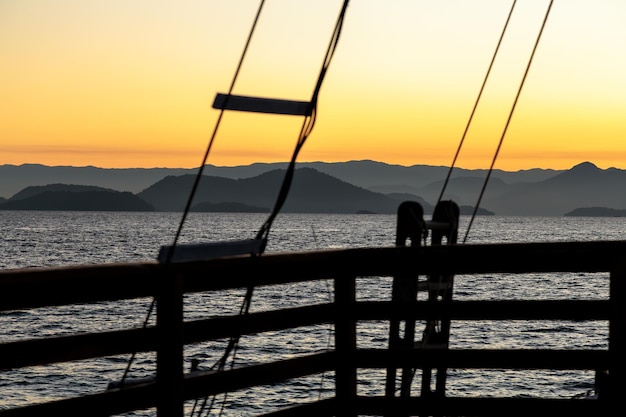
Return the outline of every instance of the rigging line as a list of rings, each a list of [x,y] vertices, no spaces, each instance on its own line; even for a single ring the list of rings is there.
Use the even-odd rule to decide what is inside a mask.
[[[185,222],[200,181],[207,160],[211,149],[214,142],[223,117],[227,102],[232,92],[241,69],[255,30],[265,2],[265,0],[261,0],[247,39],[239,61],[225,100],[225,104],[220,112],[201,163],[196,176],[174,239],[171,249],[168,253],[165,262],[166,266],[170,264],[173,256]],[[122,385],[125,380],[132,364],[136,356],[136,352],[133,352],[129,360],[121,381]],[[145,328],[154,309],[156,298],[153,298],[149,307],[143,326]]]
[[[554,0],[550,0],[550,2],[547,9],[540,29],[532,51],[514,101],[501,136],[486,177],[471,217],[464,238],[463,243],[465,243],[467,239],[481,201],[484,194],[496,161],[505,136],[509,126],[523,87],[531,66],[535,54],[537,49],[549,16]]]
[[[454,157],[449,169],[437,201],[438,204],[442,199],[450,179],[457,160],[471,124],[484,90],[493,66],[507,29],[516,4],[517,0],[513,0],[512,5],[505,23],[498,42],[482,84],[472,110]]]
[[[345,0],[339,14],[318,78],[316,85],[313,92],[310,104],[311,115],[306,117],[303,123],[300,134],[289,164],[273,209],[268,218],[258,231],[256,238],[266,241],[273,222],[286,200],[291,186],[295,169],[295,165],[297,157],[306,140],[312,131],[315,124],[317,112],[317,103],[322,84],[337,47],[341,32],[349,0]],[[260,251],[263,252],[265,248],[265,243]]]
[[[272,222],[277,215],[285,201],[292,181],[295,167],[295,163],[298,154],[313,129],[315,123],[317,112],[317,101],[322,83],[335,51],[341,31],[345,14],[349,0],[345,0],[341,10],[328,48],[326,54],[310,104],[310,116],[305,117],[301,129],[298,140],[276,201],[274,209],[257,234],[257,239],[261,239],[266,242]],[[238,335],[230,339],[229,343],[223,355],[217,363],[219,370],[223,370],[227,359],[231,352],[233,352],[231,366],[233,366],[240,336]],[[247,314],[251,303],[252,294],[254,287],[248,286],[240,314]],[[204,403],[199,412],[199,416],[207,402],[205,398]],[[264,242],[259,252],[264,252],[265,246]]]
[[[213,131],[194,182],[192,189],[190,193],[171,249],[168,254],[166,265],[171,260],[173,255],[185,221],[189,211],[200,181],[205,165],[214,142],[226,108],[238,77],[248,50],[261,13],[264,5],[265,0],[261,0],[242,53],[226,97],[225,102],[221,109]]]
[[[136,352],[132,352],[131,357],[130,357],[121,379],[121,385],[123,385],[130,371],[132,364],[133,363],[136,356]],[[150,318],[155,305],[155,298],[153,298],[141,328],[145,329],[148,325],[149,321]]]
[[[257,233],[256,238],[266,241],[273,222],[285,202],[289,192],[293,178],[295,167],[295,161],[299,152],[311,129],[315,122],[316,115],[316,111],[314,108],[313,111],[312,116],[307,118],[303,123],[297,145],[295,149],[287,169],[274,207],[268,218],[261,227]],[[261,252],[265,251],[265,244],[262,245]]]
[[[272,222],[277,215],[285,201],[293,178],[293,173],[297,156],[305,141],[312,131],[315,123],[317,112],[317,100],[324,76],[334,54],[343,22],[347,6],[349,1],[345,0],[333,33],[312,98],[310,105],[310,115],[306,117],[303,122],[296,146],[276,201],[274,209],[257,234],[257,239],[261,239],[266,242]],[[218,365],[218,370],[223,370],[226,362],[232,351],[233,353],[231,367],[234,363],[240,335],[231,338],[225,352],[216,365]],[[248,286],[240,314],[247,314],[251,303],[252,294],[254,287]],[[260,250],[261,254],[265,249],[265,243],[263,243]],[[199,412],[199,416],[202,411],[206,402],[206,398]]]
[[[231,365],[231,369],[233,367],[238,345],[241,335],[237,334],[236,336],[231,336],[224,352],[217,362],[210,367],[210,369],[216,369],[219,371],[223,371],[231,351],[233,354]],[[251,300],[254,287],[250,286],[246,288],[246,293],[239,311],[239,315],[247,315],[251,304]],[[208,395],[204,400],[197,414],[200,416],[206,406],[208,399]],[[215,401],[216,396],[215,393],[212,397],[211,405],[208,412],[210,413]],[[194,405],[194,410],[197,403],[197,399]],[[225,396],[224,401],[225,403],[226,398]]]
[[[238,334],[235,336],[230,337],[229,341],[224,352],[215,364],[210,367],[210,369],[217,369],[217,371],[222,371],[225,369],[226,363],[232,351],[233,355],[231,363],[231,369],[234,365],[234,363],[238,345],[240,339],[240,335]],[[239,311],[239,315],[248,315],[252,296],[254,288],[253,286],[247,287],[245,296]],[[209,396],[204,398],[204,399],[198,411],[198,417],[202,414],[207,405]],[[209,414],[212,409],[216,399],[216,395],[214,394],[207,412]],[[222,410],[226,400],[226,392],[222,404]],[[194,410],[197,404],[197,399],[194,404]],[[193,410],[191,414],[193,416]]]

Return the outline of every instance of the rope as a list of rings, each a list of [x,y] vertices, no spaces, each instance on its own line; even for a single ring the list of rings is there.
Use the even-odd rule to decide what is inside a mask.
[[[222,371],[225,369],[226,363],[232,351],[233,354],[231,365],[231,369],[233,368],[240,335],[235,336],[230,338],[227,346],[224,352],[218,361],[208,369]],[[253,287],[248,287],[241,307],[240,308],[239,315],[248,315],[252,297]],[[205,397],[197,413],[198,416],[201,416],[208,402],[209,397]],[[212,397],[211,403],[207,411],[207,415],[210,413],[215,403],[216,396],[214,394]],[[226,399],[227,393],[225,393],[220,414],[221,416]],[[197,405],[197,400],[196,400],[190,415],[193,416],[193,413]]]
[[[309,116],[305,117],[296,145],[289,164],[273,209],[268,218],[259,230],[256,237],[266,242],[272,225],[274,220],[281,209],[287,198],[295,170],[296,159],[306,140],[312,131],[315,124],[317,112],[317,103],[322,84],[335,52],[341,32],[349,0],[344,0],[343,5],[340,12],[326,53],[310,103]],[[261,249],[261,254],[265,248],[265,243]]]
[[[120,382],[123,387],[124,383],[130,370],[136,356],[136,351],[131,354],[128,362]],[[155,306],[155,298],[153,298],[150,305],[142,326],[142,330],[143,329],[147,328],[152,312]]]
[[[205,165],[207,159],[215,139],[228,102],[241,69],[253,35],[259,20],[265,1],[261,0],[247,39],[240,59],[227,94],[224,105],[220,111],[219,115],[197,175],[184,212],[176,237],[178,239],[182,229],[183,224],[189,210]],[[216,366],[220,371],[224,369],[226,361],[231,352],[236,349],[240,336],[231,337],[225,351],[222,356],[212,368]],[[250,306],[253,288],[248,286],[239,314],[247,314]],[[202,414],[208,399],[207,397],[198,411],[198,417]],[[214,395],[209,410],[211,410],[215,401]],[[174,251],[174,247],[171,248],[169,259]],[[194,404],[194,410],[197,403]],[[177,240],[173,244],[175,245]]]
[[[544,19],[528,62],[522,79],[508,117],[490,166],[474,209],[464,237],[463,243],[465,243],[467,239],[481,201],[485,191],[492,172],[500,150],[505,136],[509,126],[527,76],[539,43],[548,19],[554,0],[550,0],[548,7],[545,14]]]
[[[287,198],[295,170],[295,163],[298,155],[308,137],[312,131],[315,123],[317,112],[317,102],[323,81],[337,46],[349,0],[344,0],[335,28],[330,41],[316,85],[314,89],[307,114],[303,122],[296,146],[293,153],[273,210],[268,218],[259,230],[256,237],[264,242],[260,250],[261,255],[264,251],[268,236],[273,222]],[[233,367],[240,336],[231,337],[223,355],[215,365],[219,371],[223,370],[227,360],[231,352],[233,353],[231,364],[231,368]],[[254,287],[250,286],[247,289],[241,309],[240,314],[248,314]],[[197,413],[200,417],[208,401],[208,396],[204,401]],[[219,414],[221,415],[226,401],[226,394]],[[214,403],[214,398],[208,411],[209,414]]]
[[[449,169],[439,196],[437,200],[437,204],[441,201],[450,179],[453,169],[454,168],[474,116],[493,66],[513,13],[517,0],[514,0],[505,23],[487,71],[484,78],[480,89],[462,136],[454,157]]]
[[[210,139],[197,173],[177,230],[170,250],[164,263],[166,267],[170,264],[180,237],[181,233],[199,184],[207,160],[218,132],[227,102],[233,90],[244,60],[259,19],[265,0],[261,0],[241,56],[229,88],[225,104],[220,112]],[[142,328],[146,328],[155,305],[157,299],[153,298],[150,305],[145,319]],[[122,378],[121,382],[122,386],[136,356],[136,352],[133,352],[130,358]]]
[[[192,189],[190,193],[171,249],[166,260],[166,265],[170,261],[174,253],[176,245],[182,231],[183,225],[190,210],[191,205],[199,184],[205,165],[214,142],[230,97],[241,69],[259,19],[265,0],[261,0],[259,6],[241,56],[226,97],[225,102],[221,109],[209,142],[196,176]]]

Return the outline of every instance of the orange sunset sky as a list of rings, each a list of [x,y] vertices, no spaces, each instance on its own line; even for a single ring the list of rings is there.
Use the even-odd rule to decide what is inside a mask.
[[[111,167],[197,167],[201,161],[219,113],[210,107],[217,92],[227,92],[260,1],[245,0],[1,0],[0,5],[0,164],[33,164]],[[400,165],[450,165],[513,1],[500,0],[353,0],[349,7],[339,45],[321,92],[316,125],[298,160],[330,162],[369,159]],[[566,169],[585,160],[604,168],[626,166],[626,0],[555,0],[543,35],[495,167],[511,171],[536,167]],[[338,0],[267,0],[234,93],[239,94],[302,100],[309,100],[342,2]],[[550,0],[518,0],[511,24],[456,166],[468,168],[489,167]],[[227,112],[207,163],[227,166],[290,160],[302,122],[300,117]]]

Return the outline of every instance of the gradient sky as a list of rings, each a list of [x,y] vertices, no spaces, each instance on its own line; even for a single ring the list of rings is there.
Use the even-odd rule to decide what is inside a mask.
[[[197,167],[201,161],[219,113],[210,107],[216,93],[227,91],[260,1],[247,0],[0,0],[0,164],[39,163],[49,165],[116,167]],[[299,156],[300,161],[342,161],[368,159],[403,165],[450,165],[512,3],[506,0],[353,0],[349,7],[340,43],[321,92],[316,126]],[[535,167],[565,169],[585,160],[604,168],[626,166],[626,0],[555,0],[548,22],[495,166],[508,171]],[[267,0],[250,50],[234,90],[237,94],[309,100],[342,2],[338,0]],[[518,0],[511,25],[456,166],[483,169],[490,165],[550,0]],[[290,160],[302,121],[300,117],[226,113],[207,163],[226,166]]]

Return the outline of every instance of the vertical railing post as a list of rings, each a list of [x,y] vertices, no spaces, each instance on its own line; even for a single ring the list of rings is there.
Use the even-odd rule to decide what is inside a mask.
[[[621,262],[619,266],[610,271],[610,312],[609,335],[609,353],[608,386],[604,387],[605,392],[600,391],[600,397],[607,396],[609,401],[616,406],[622,401],[623,396],[626,391],[626,365],[623,359],[626,351],[626,263]]]
[[[159,277],[157,297],[157,326],[158,334],[157,367],[157,417],[184,417],[183,368],[183,293],[182,285],[183,279],[181,275],[169,273],[165,270]]]
[[[357,393],[357,371],[354,356],[356,349],[356,322],[354,314],[354,305],[356,301],[356,278],[352,276],[339,276],[334,279],[335,291],[335,350],[336,354],[335,383],[337,405],[336,416],[356,416],[353,403]]]

